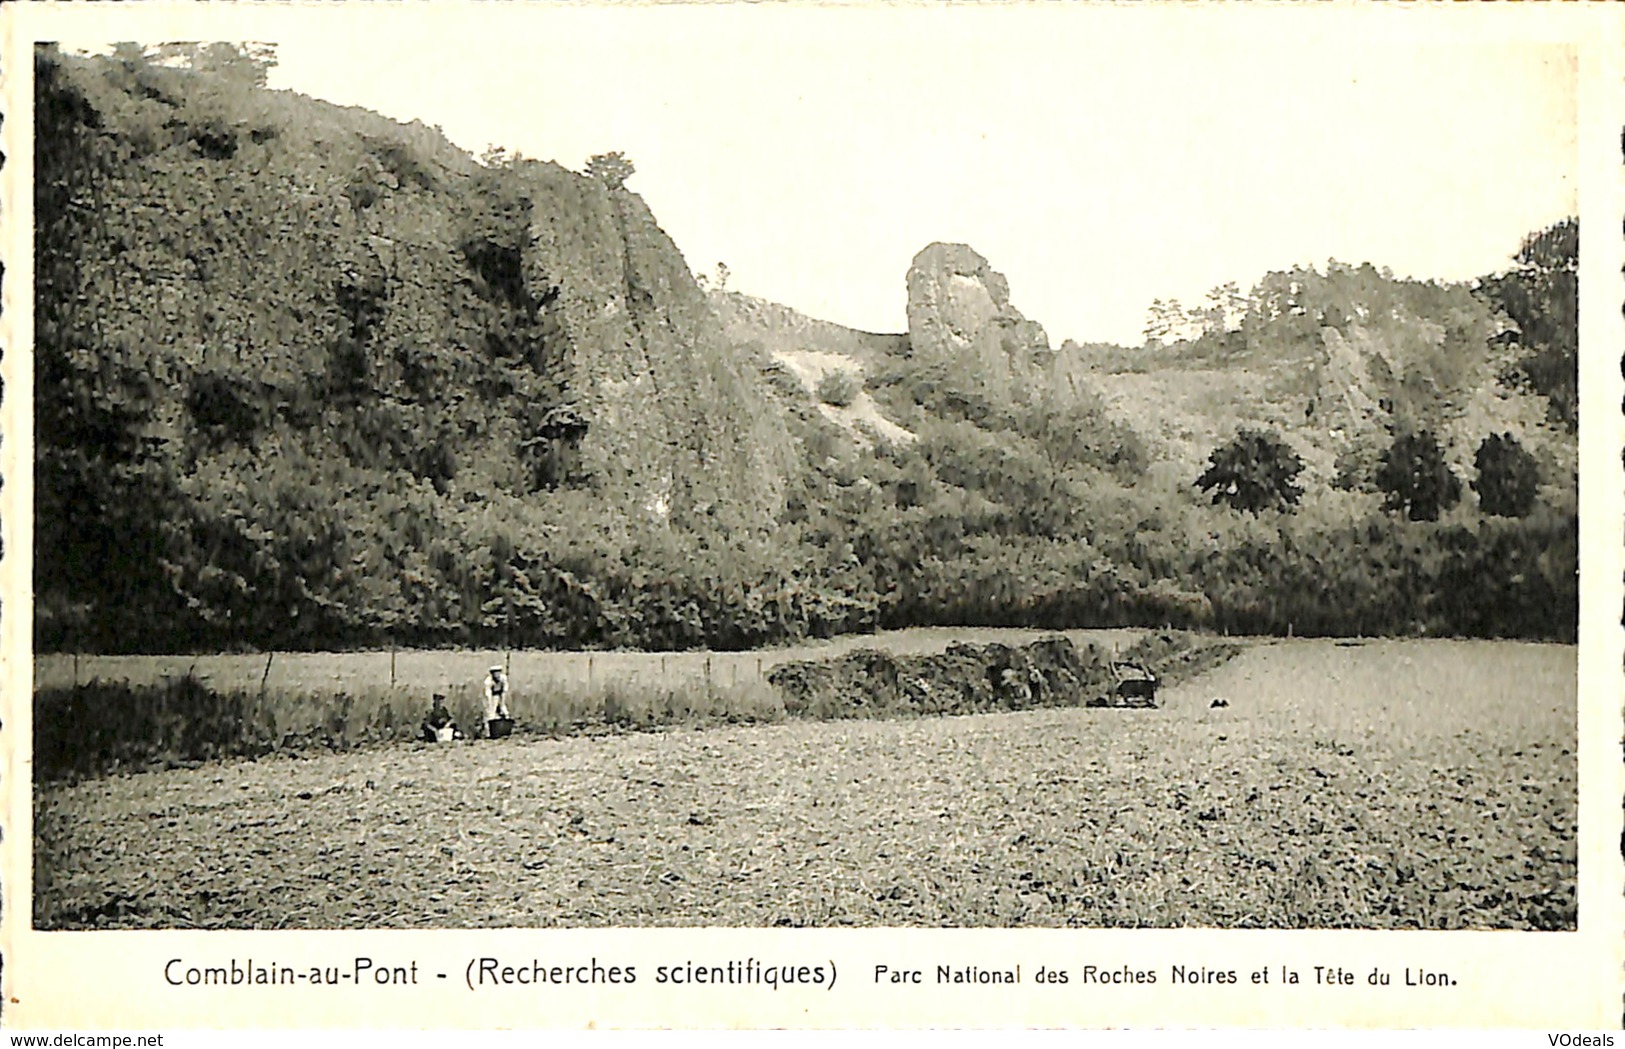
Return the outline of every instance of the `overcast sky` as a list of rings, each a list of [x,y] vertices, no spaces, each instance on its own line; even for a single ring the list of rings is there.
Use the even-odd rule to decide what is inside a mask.
[[[1523,234],[1576,211],[1575,107],[1577,74],[1571,49],[1517,43],[1428,42],[1402,28],[1416,20],[1321,18],[1306,10],[1277,17],[1165,18],[1097,7],[976,8],[560,7],[520,12],[484,4],[448,18],[399,18],[281,38],[273,85],[440,126],[452,140],[476,153],[491,143],[580,170],[593,152],[624,150],[638,168],[628,185],[644,196],[697,273],[726,262],[733,286],[857,328],[891,332],[906,328],[904,276],[913,254],[933,240],[969,242],[1010,279],[1014,305],[1046,326],[1055,345],[1066,339],[1138,342],[1151,298],[1196,299],[1228,279],[1248,287],[1267,270],[1334,258],[1389,266],[1400,274],[1459,279],[1504,267]]]

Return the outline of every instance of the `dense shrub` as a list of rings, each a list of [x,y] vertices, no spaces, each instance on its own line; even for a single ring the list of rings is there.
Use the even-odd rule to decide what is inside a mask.
[[[820,401],[835,407],[847,407],[851,405],[862,388],[860,380],[850,371],[837,368],[824,373],[818,383],[816,392]]]
[[[1079,646],[1057,635],[1015,647],[999,644],[953,644],[940,654],[898,655],[876,649],[861,649],[832,660],[808,660],[781,664],[768,675],[768,682],[782,694],[787,713],[821,718],[886,717],[922,715],[953,715],[1062,706],[1102,705],[1115,683],[1109,655],[1096,645]],[[1239,650],[1235,645],[1210,643],[1194,635],[1166,632],[1146,637],[1117,658],[1150,669],[1163,684],[1171,684],[1223,663]]]
[[[93,682],[75,689],[37,692],[34,709],[33,767],[36,778],[48,779],[67,774],[87,774],[112,769],[144,767],[156,763],[260,754],[270,750],[272,728],[252,716],[252,698],[240,692],[217,694],[194,677],[189,676],[153,686],[133,688],[121,683]]]

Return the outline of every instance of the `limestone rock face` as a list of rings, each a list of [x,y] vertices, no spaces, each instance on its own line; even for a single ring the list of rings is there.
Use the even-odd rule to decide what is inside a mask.
[[[83,505],[131,508],[38,559],[44,608],[42,636],[129,647],[239,643],[296,647],[373,642],[396,623],[432,644],[495,635],[553,642],[568,617],[601,634],[608,620],[553,614],[559,585],[577,587],[560,550],[592,548],[603,534],[677,534],[675,542],[765,534],[777,524],[788,482],[802,468],[783,413],[755,366],[736,360],[715,313],[674,243],[636,192],[532,159],[479,163],[434,129],[285,92],[262,91],[209,74],[120,57],[41,54],[36,85],[42,132],[41,186],[67,187],[37,210],[36,241],[63,264],[43,271],[37,291],[41,534],[85,515]],[[142,555],[81,572],[121,531],[142,536]],[[69,205],[96,192],[96,215]],[[138,561],[140,579],[125,579],[122,563]],[[141,448],[139,467],[120,449]]]
[[[991,388],[1004,391],[1020,381],[1027,369],[1051,352],[1044,327],[1026,317],[1011,304],[1007,279],[969,245],[933,243],[915,255],[907,275],[907,316],[912,354],[971,372]]]
[[[1333,483],[1339,470],[1352,473],[1350,480],[1370,476],[1388,440],[1383,423],[1384,411],[1370,393],[1374,386],[1370,363],[1377,358],[1370,346],[1370,339],[1357,329],[1347,339],[1335,328],[1328,327],[1322,330],[1323,354],[1307,371],[1313,383],[1311,406],[1314,421],[1325,436],[1321,442],[1327,455],[1312,455],[1305,460],[1313,477],[1324,483]]]
[[[588,429],[580,450],[588,469],[608,492],[630,495],[634,503],[663,515],[669,509],[715,513],[724,506],[757,521],[768,519],[777,506],[789,455],[783,420],[761,407],[767,400],[754,377],[726,352],[720,322],[679,252],[640,196],[544,163],[531,169],[528,188],[535,204],[526,259],[527,277],[539,295],[550,286],[558,288],[549,312],[571,347],[569,376]]]

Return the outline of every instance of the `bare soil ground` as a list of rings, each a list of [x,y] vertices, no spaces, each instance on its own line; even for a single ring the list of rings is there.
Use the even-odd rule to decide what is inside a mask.
[[[1511,643],[1298,641],[1261,645],[1166,694],[1163,710],[1069,709],[900,721],[836,721],[446,745],[393,746],[332,755],[233,762],[43,787],[35,795],[35,927],[45,928],[305,928],[619,926],[1145,926],[1447,928],[1574,928],[1576,865],[1576,659],[1573,647]]]

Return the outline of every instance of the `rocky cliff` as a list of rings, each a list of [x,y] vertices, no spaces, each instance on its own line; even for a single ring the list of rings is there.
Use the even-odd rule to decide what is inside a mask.
[[[456,631],[511,623],[516,605],[548,616],[575,577],[559,552],[574,543],[589,557],[604,535],[764,533],[781,510],[790,439],[758,372],[729,355],[716,317],[677,249],[635,192],[546,163],[499,158],[477,163],[435,130],[264,88],[254,81],[169,66],[133,48],[104,57],[37,54],[36,389],[40,534],[54,537],[36,555],[45,641],[93,622],[118,645],[175,644],[193,633],[304,644],[427,620]]]
[[[603,487],[624,491],[657,514],[690,512],[745,514],[744,522],[769,520],[780,506],[785,472],[791,467],[785,427],[761,389],[759,373],[727,351],[720,321],[677,250],[640,196],[547,164],[527,165],[522,182],[533,201],[544,203],[533,209],[525,265],[530,283],[558,296],[550,306],[570,350],[569,384],[586,429],[581,445],[584,470]]]
[[[906,275],[909,340],[912,353],[924,363],[941,363],[978,378],[991,396],[1006,398],[1027,383],[1035,369],[1047,368],[1050,345],[1042,325],[1027,318],[1011,304],[1007,279],[969,245],[933,243],[916,254]]]

